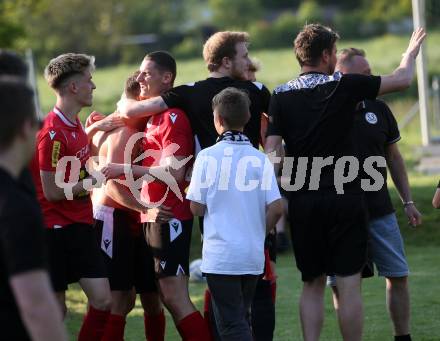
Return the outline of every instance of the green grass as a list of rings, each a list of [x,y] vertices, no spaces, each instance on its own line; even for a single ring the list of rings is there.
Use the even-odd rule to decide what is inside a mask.
[[[440,296],[438,292],[440,275],[440,257],[439,253],[440,237],[440,212],[432,209],[431,200],[439,177],[419,174],[409,169],[409,174],[414,199],[423,215],[423,226],[415,229],[409,227],[393,185],[389,184],[390,190],[406,246],[406,251],[411,272],[410,281],[412,312],[412,332],[414,340],[427,341],[440,340],[440,331],[437,326],[440,316]],[[292,252],[279,256],[277,264],[278,282],[275,340],[280,341],[302,340],[298,311],[298,300],[301,288],[300,276],[294,265]],[[379,341],[391,340],[392,330],[385,306],[385,288],[383,278],[374,277],[363,282],[363,291],[365,318],[364,323],[364,340]],[[72,286],[68,294],[69,315],[66,322],[72,341],[78,331],[86,305],[85,295],[76,286]],[[403,137],[399,145],[409,166],[414,165],[418,156],[412,151],[420,143],[418,122],[416,121],[401,132]],[[125,337],[126,341],[143,339],[143,323],[142,310],[138,301],[136,307],[128,317]],[[328,341],[340,339],[336,318],[332,308],[329,289],[326,296],[325,322],[321,339]],[[203,307],[204,284],[190,284],[190,295],[199,310]],[[198,228],[195,226],[191,251],[191,259],[199,258],[201,249]],[[180,340],[171,318],[167,312],[167,323],[166,340]],[[397,102],[393,105],[396,109],[403,103]]]
[[[411,271],[410,283],[412,300],[412,332],[415,340],[440,340],[440,332],[438,325],[440,318],[440,296],[438,292],[440,275],[440,258],[439,251],[440,239],[439,212],[432,209],[430,202],[438,180],[436,176],[427,176],[417,173],[412,170],[418,159],[415,149],[420,145],[419,122],[416,120],[400,133],[403,138],[399,145],[407,163],[413,195],[419,209],[423,214],[423,226],[416,230],[408,227],[400,204],[392,185],[390,187],[404,238]],[[299,274],[294,265],[293,256],[289,253],[279,257],[277,268],[278,278],[278,293],[276,311],[276,331],[275,340],[302,340],[298,314],[298,298],[300,294],[301,284]],[[384,279],[375,277],[364,282],[363,291],[365,310],[365,321],[364,340],[392,340],[391,325],[385,309]],[[401,53],[405,51],[408,37],[386,36],[366,41],[340,41],[338,48],[353,46],[366,49],[374,73],[389,73],[398,65]],[[123,65],[112,68],[100,69],[98,60],[98,68],[94,75],[97,88],[95,92],[94,106],[85,110],[80,114],[83,119],[92,109],[108,113],[113,111],[120,95],[126,78],[139,65]],[[291,49],[253,51],[250,47],[251,54],[259,58],[264,66],[257,77],[271,89],[298,74],[298,67]],[[86,306],[85,295],[74,285],[68,293],[69,314],[65,322],[73,341],[78,331]],[[201,58],[187,61],[178,61],[178,76],[176,85],[205,78],[208,74]],[[127,341],[143,339],[143,327],[142,310],[138,301],[136,307],[128,317],[125,337]],[[321,340],[341,340],[329,293],[326,296],[326,318]],[[430,74],[440,73],[440,47],[436,42],[440,41],[440,32],[432,32],[428,38],[427,47]],[[387,98],[398,121],[414,103],[413,90],[401,95]],[[39,84],[42,106],[46,113],[53,105],[55,97],[40,76]],[[204,285],[191,283],[190,289],[191,297],[200,310],[202,304]],[[166,340],[179,340],[171,318],[167,315]],[[192,259],[200,257],[200,236],[194,232],[191,254]]]
[[[414,340],[439,340],[438,320],[440,316],[440,297],[438,293],[438,280],[440,276],[438,244],[430,243],[426,246],[411,246],[407,239],[407,245],[406,250],[411,271],[410,284],[411,288],[412,316],[412,332]],[[292,253],[279,256],[277,264],[278,284],[276,311],[276,323],[275,340],[282,341],[302,340],[298,311],[298,302],[301,286],[300,276],[294,265]],[[365,314],[364,327],[364,340],[378,341],[391,339],[392,332],[391,325],[386,313],[384,279],[375,277],[364,281],[363,288],[364,310]],[[78,331],[85,308],[86,300],[84,294],[74,285],[68,293],[68,304],[70,312],[66,322],[72,341]],[[336,318],[332,308],[330,290],[327,290],[326,296],[325,321],[321,339],[326,341],[335,340],[340,340],[339,331]],[[143,324],[142,309],[138,300],[135,308],[130,314],[127,321],[125,337],[126,341],[142,340],[143,334]],[[205,284],[191,284],[190,289],[191,297],[198,309],[202,309],[202,303]],[[166,340],[180,340],[171,318],[167,312],[167,321]],[[414,231],[401,224],[405,235],[416,234],[422,235],[423,239],[429,239],[425,230]],[[438,230],[436,236],[437,241],[439,237]]]

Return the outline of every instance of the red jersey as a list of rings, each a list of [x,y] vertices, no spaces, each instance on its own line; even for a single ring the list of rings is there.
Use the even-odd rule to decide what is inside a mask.
[[[80,172],[77,167],[73,175],[78,181],[88,176],[84,166],[90,155],[88,139],[83,127],[77,117],[75,124],[66,118],[60,110],[54,108],[46,117],[42,129],[37,133],[36,150],[35,156],[31,163],[31,168],[32,174],[36,188],[37,196],[43,213],[45,226],[48,228],[58,228],[75,223],[93,224],[93,220],[92,205],[90,197],[87,192],[81,197],[75,197],[74,200],[62,200],[54,202],[49,202],[44,195],[40,175],[40,170],[45,171],[55,172],[59,161],[65,156],[73,156],[80,161]],[[66,168],[64,182],[69,182],[72,162],[68,162]]]
[[[151,117],[147,123],[145,131],[145,136],[142,142],[143,150],[148,152],[147,156],[142,161],[142,167],[159,166],[162,160],[172,155],[186,157],[194,155],[194,139],[189,121],[185,113],[181,109],[172,108]],[[190,178],[190,172],[194,160],[191,158],[190,162],[185,164],[186,171],[184,180],[179,182],[178,185],[183,201],[175,194],[167,184],[156,179],[148,183],[144,183],[141,193],[141,198],[146,202],[150,204],[159,203],[165,198],[162,204],[172,208],[174,217],[180,220],[187,220],[192,218],[192,214],[189,206],[189,202],[186,198],[185,191],[188,186]],[[141,221],[146,222],[146,216],[141,213]],[[178,145],[174,152],[172,144]]]

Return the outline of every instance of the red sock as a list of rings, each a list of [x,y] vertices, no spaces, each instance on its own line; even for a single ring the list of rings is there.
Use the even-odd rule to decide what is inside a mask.
[[[204,299],[204,309],[203,314],[210,334],[212,339],[214,338],[213,335],[214,335],[212,326],[211,315],[211,294],[209,289],[207,289],[205,290]]]
[[[184,341],[208,341],[212,340],[205,320],[203,318],[199,311],[190,314],[185,317],[181,320],[179,322],[177,326],[178,331]]]
[[[126,321],[124,316],[118,315],[110,314],[108,318],[102,338],[99,340],[104,341],[123,341],[124,339],[124,334]]]
[[[276,294],[277,284],[275,279],[271,284],[271,290],[272,300],[275,305],[276,299]]]
[[[78,337],[78,341],[92,341],[101,340],[108,317],[110,313],[109,311],[104,311],[98,310],[89,305],[89,310],[85,316]]]
[[[144,322],[146,341],[164,341],[165,337],[165,331],[166,321],[163,309],[160,314],[156,315],[148,315],[144,313]]]

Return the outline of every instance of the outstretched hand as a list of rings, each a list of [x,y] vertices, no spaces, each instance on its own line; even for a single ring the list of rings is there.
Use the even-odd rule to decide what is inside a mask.
[[[407,49],[406,52],[408,54],[414,58],[416,58],[420,50],[421,45],[425,38],[427,34],[424,28],[418,28],[413,32]]]

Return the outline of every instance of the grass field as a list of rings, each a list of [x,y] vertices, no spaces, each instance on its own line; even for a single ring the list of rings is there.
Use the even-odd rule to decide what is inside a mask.
[[[412,168],[417,161],[418,157],[414,150],[420,143],[419,126],[417,120],[401,132],[403,139],[399,144],[408,165],[414,199],[424,218],[423,226],[416,230],[409,228],[403,215],[403,211],[392,185],[390,186],[402,231],[406,244],[406,249],[411,271],[410,283],[412,298],[412,333],[416,341],[440,340],[440,297],[439,293],[440,267],[440,212],[434,210],[430,203],[438,178],[434,176],[425,176],[414,172]],[[278,280],[276,340],[282,341],[301,340],[298,311],[298,300],[301,284],[298,272],[294,265],[292,253],[279,256],[277,268]],[[391,326],[386,312],[383,279],[375,277],[364,282],[363,293],[365,308],[365,323],[364,340],[391,340]],[[375,74],[391,72],[398,63],[407,43],[407,37],[386,36],[381,38],[361,42],[341,41],[338,47],[357,46],[366,50]],[[138,65],[124,65],[113,68],[101,69],[97,60],[98,68],[94,77],[97,86],[93,109],[108,113],[113,111],[127,75],[136,69]],[[298,74],[298,68],[291,49],[253,52],[251,47],[251,54],[259,58],[264,66],[258,77],[271,89]],[[85,298],[76,285],[72,287],[68,294],[69,313],[66,322],[70,334],[73,340],[78,330],[85,307]],[[176,84],[202,79],[208,75],[201,59],[178,62],[178,76]],[[139,303],[129,316],[125,335],[127,340],[143,340],[143,327],[142,312]],[[440,74],[440,48],[436,42],[440,41],[440,33],[434,32],[428,37],[428,57],[430,74]],[[326,320],[321,340],[340,340],[337,322],[332,310],[329,291],[326,298]],[[390,97],[391,108],[399,120],[413,103],[414,99],[406,93],[402,98]],[[54,103],[54,97],[40,76],[39,86],[43,109],[46,113]],[[191,296],[196,305],[201,309],[204,285],[199,284],[191,284]],[[180,340],[168,314],[166,340]],[[198,235],[195,231],[191,253],[192,259],[200,257],[200,244]],[[81,113],[82,118],[92,110],[89,108]]]

